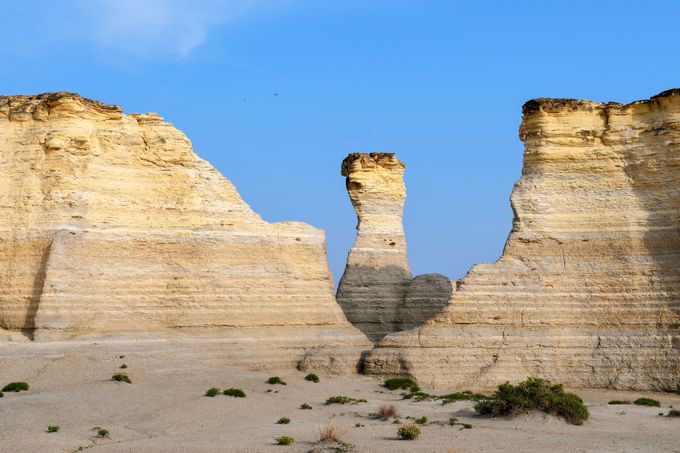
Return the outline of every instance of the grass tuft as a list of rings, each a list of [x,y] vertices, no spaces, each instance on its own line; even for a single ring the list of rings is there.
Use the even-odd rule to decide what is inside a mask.
[[[294,443],[295,439],[293,437],[289,436],[280,436],[275,439],[276,443],[279,445],[289,445],[293,443]]]
[[[288,424],[290,423],[290,419],[287,417],[282,417],[278,419],[277,424]]]
[[[313,373],[310,373],[306,375],[304,379],[311,382],[318,383],[320,382],[319,376]]]
[[[335,404],[350,404],[355,405],[359,403],[364,403],[368,401],[364,399],[358,399],[345,396],[332,396],[327,399],[324,404],[326,405]]]
[[[391,418],[395,418],[395,419],[399,417],[398,411],[394,405],[381,405],[378,410],[376,416],[382,420],[386,421]]]
[[[277,384],[282,385],[287,385],[285,381],[284,381],[278,376],[273,376],[268,378],[267,383],[273,385]]]
[[[300,407],[300,409],[311,410],[312,408],[313,407],[306,403],[303,403]]]
[[[415,440],[420,436],[421,432],[420,428],[418,426],[411,424],[406,424],[399,427],[397,433],[398,437],[403,440]]]
[[[422,417],[415,418],[414,421],[417,425],[418,424],[422,425],[427,423],[428,419],[426,416],[422,416]]]
[[[111,380],[114,381],[119,382],[123,382],[131,384],[131,380],[130,379],[126,373],[117,373],[112,376]]]
[[[220,392],[221,391],[217,388],[213,387],[206,391],[205,396],[209,397],[213,397],[217,396]]]
[[[108,438],[110,433],[109,432],[108,430],[104,429],[99,429],[97,432],[98,437],[104,438]]]
[[[241,389],[237,388],[228,388],[223,391],[223,394],[228,396],[240,398],[245,398],[246,396],[245,392]]]
[[[418,384],[415,379],[408,377],[394,377],[394,378],[385,379],[384,386],[390,390],[404,389],[408,389],[412,392],[419,392],[420,388]]]
[[[47,432],[50,433],[55,433],[59,431],[60,430],[60,426],[56,425],[50,425],[49,427],[48,425]]]
[[[28,383],[22,382],[12,382],[8,384],[1,390],[4,392],[13,392],[28,391],[29,387]]]
[[[652,407],[660,407],[660,402],[657,400],[649,398],[644,397],[636,400],[634,402],[635,405],[649,406]]]
[[[331,423],[322,428],[319,433],[318,440],[320,442],[334,442],[343,443],[342,438],[343,434],[342,430],[335,425]]]
[[[626,400],[613,400],[608,402],[609,405],[624,405],[631,404],[631,402]]]

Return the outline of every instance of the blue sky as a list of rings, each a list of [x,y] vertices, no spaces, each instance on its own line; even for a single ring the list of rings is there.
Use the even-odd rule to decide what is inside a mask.
[[[460,279],[472,264],[497,260],[511,226],[510,192],[521,171],[522,145],[517,136],[523,102],[534,97],[570,97],[628,102],[680,85],[680,1],[516,1],[392,0],[0,0],[3,37],[0,47],[0,93],[19,94],[67,90],[121,106],[128,112],[157,112],[188,134],[196,151],[235,183],[244,199],[268,221],[302,220],[327,231],[330,265],[337,282],[355,235],[356,220],[340,174],[340,163],[348,152],[392,151],[406,163],[407,200],[404,218],[413,273],[440,272]]]

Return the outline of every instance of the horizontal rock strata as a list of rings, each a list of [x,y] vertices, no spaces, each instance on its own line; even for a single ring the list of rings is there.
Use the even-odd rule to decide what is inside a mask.
[[[524,168],[510,200],[516,217],[502,256],[496,263],[475,265],[458,285],[446,311],[417,329],[387,336],[365,361],[366,371],[375,374],[410,373],[425,384],[441,387],[488,387],[534,374],[573,386],[674,390],[680,385],[680,227],[680,90],[671,90],[646,100],[625,105],[565,99],[536,99],[525,104],[520,136],[525,143]]]
[[[451,293],[451,284],[445,276],[432,274],[412,280],[406,249],[406,242],[402,220],[406,191],[403,179],[405,165],[392,153],[352,153],[342,162],[341,174],[346,177],[346,187],[358,219],[356,240],[348,255],[346,267],[339,284],[336,296],[349,321],[359,328],[373,341],[378,341],[390,333],[412,328],[425,322],[445,306]]]
[[[297,222],[267,223],[251,210],[228,180],[193,153],[190,140],[156,114],[123,114],[121,109],[64,92],[41,95],[0,97],[0,231],[0,329],[22,331],[40,340],[96,333],[146,332],[197,329],[242,329],[244,341],[282,350],[300,343],[299,331],[316,345],[330,345],[357,358],[370,342],[349,324],[333,298],[331,278],[327,264],[323,231]],[[257,334],[266,327],[267,336]]]

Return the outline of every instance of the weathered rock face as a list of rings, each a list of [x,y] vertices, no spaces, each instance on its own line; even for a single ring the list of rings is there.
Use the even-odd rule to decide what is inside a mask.
[[[290,222],[268,224],[252,211],[229,181],[193,153],[189,139],[155,114],[123,114],[119,108],[65,93],[54,93],[36,96],[0,97],[0,232],[0,328],[34,334],[37,339],[69,337],[85,333],[148,332],[173,329],[223,328],[242,342],[258,343],[265,347],[302,349],[320,344],[356,354],[371,343],[348,323],[332,296],[332,280],[327,264],[323,232],[306,224]]]
[[[626,105],[562,99],[536,99],[525,104],[520,136],[525,143],[524,169],[510,199],[516,217],[502,256],[496,263],[473,266],[452,296],[447,310],[418,329],[387,336],[369,356],[365,365],[369,373],[381,374],[410,373],[425,383],[444,387],[488,387],[535,374],[574,386],[676,390],[680,382],[680,112],[680,90],[670,90],[648,100]]]
[[[393,153],[353,153],[343,160],[341,174],[346,177],[346,186],[358,218],[357,238],[348,256],[346,268],[338,287],[336,298],[350,321],[374,341],[378,341],[390,333],[412,328],[423,323],[447,304],[451,289],[450,283],[446,277],[433,274],[418,279],[412,288],[413,281],[406,253],[406,242],[402,220],[406,189],[403,181],[404,165]]]

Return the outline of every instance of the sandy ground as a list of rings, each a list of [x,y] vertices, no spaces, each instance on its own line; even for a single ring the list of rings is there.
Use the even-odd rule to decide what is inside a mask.
[[[200,346],[148,345],[142,342],[108,342],[97,344],[64,346],[51,344],[0,344],[0,385],[19,380],[30,383],[29,392],[7,393],[0,400],[0,452],[70,452],[84,450],[98,452],[305,452],[322,445],[316,442],[320,428],[330,423],[337,425],[355,452],[680,452],[680,418],[659,417],[658,412],[667,412],[670,405],[680,408],[680,395],[671,394],[578,390],[590,409],[591,418],[584,426],[572,426],[558,418],[536,413],[512,419],[493,419],[475,415],[470,401],[444,405],[439,402],[402,400],[399,393],[386,390],[377,379],[364,376],[341,377],[321,375],[320,384],[303,380],[304,373],[291,369],[272,371],[242,371],[226,355],[204,354]],[[428,423],[421,427],[422,435],[417,441],[403,441],[396,438],[397,424],[369,417],[382,404],[395,404],[401,416],[428,417]],[[662,408],[606,404],[611,399],[633,399],[648,396],[662,401]],[[242,399],[220,395],[212,399],[203,395],[212,386],[221,388],[238,387],[248,394]],[[323,405],[324,401],[333,394],[365,399],[369,402],[353,405]],[[133,384],[111,382],[110,377],[121,370],[127,372]],[[446,421],[453,416],[473,425],[472,430],[449,425]],[[292,435],[296,442],[289,446],[274,445],[274,437]],[[289,385],[269,385],[264,382],[271,375],[281,376]],[[109,438],[97,438],[97,427],[109,430]],[[59,433],[47,433],[47,425],[60,425]],[[292,419],[288,425],[275,423],[283,415]],[[300,410],[301,403],[311,404],[312,410]],[[125,371],[118,368],[123,364],[129,366]]]

